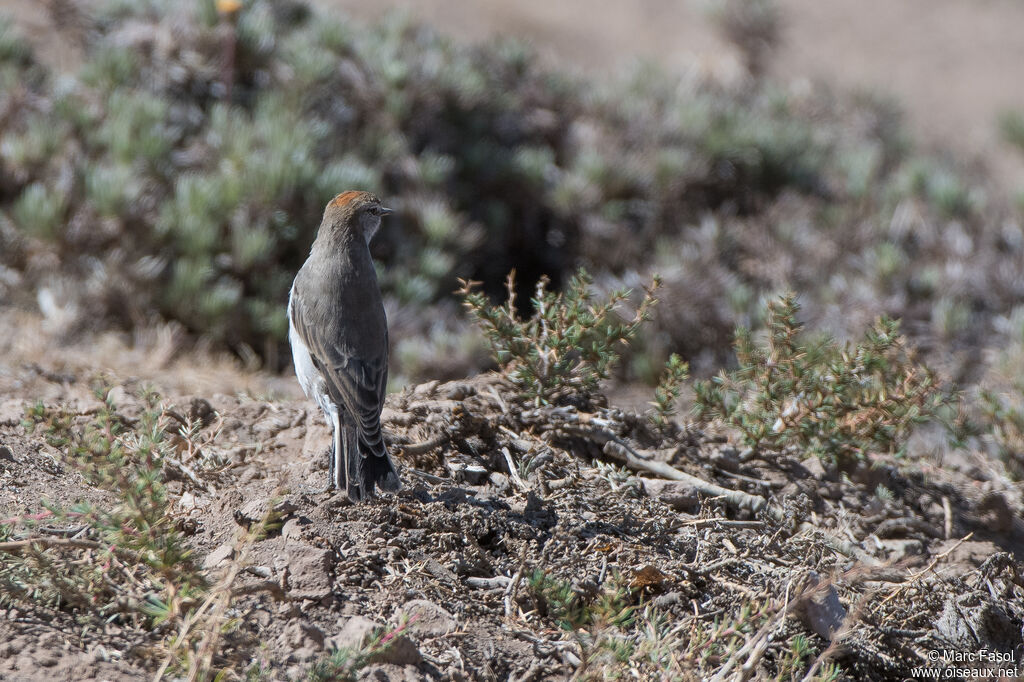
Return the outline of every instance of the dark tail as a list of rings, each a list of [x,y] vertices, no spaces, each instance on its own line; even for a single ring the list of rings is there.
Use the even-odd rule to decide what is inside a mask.
[[[368,443],[360,437],[356,427],[345,424],[343,417],[340,421],[341,437],[335,441],[341,446],[341,453],[334,453],[330,465],[331,483],[336,489],[344,489],[352,502],[358,502],[373,496],[375,487],[387,492],[397,492],[402,487],[398,474],[382,440],[372,443]]]

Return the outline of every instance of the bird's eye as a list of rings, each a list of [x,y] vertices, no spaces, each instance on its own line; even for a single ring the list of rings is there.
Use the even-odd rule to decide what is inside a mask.
[[[378,216],[382,215],[382,211],[380,207],[378,206],[374,206],[370,208],[370,213],[376,216]]]

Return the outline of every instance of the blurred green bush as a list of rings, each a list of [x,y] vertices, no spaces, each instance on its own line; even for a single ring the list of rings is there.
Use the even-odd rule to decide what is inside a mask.
[[[1022,293],[1019,221],[993,204],[956,165],[915,154],[891,104],[864,96],[841,97],[816,89],[783,88],[756,77],[730,87],[698,75],[670,76],[650,67],[596,82],[547,69],[521,44],[502,42],[463,47],[399,16],[368,26],[317,14],[299,2],[249,1],[231,21],[218,15],[211,0],[191,4],[106,2],[91,14],[85,59],[72,74],[45,69],[7,23],[0,25],[0,264],[22,274],[17,294],[52,286],[56,262],[79,324],[136,326],[156,316],[180,321],[192,332],[276,367],[287,357],[285,303],[292,276],[306,256],[326,201],[340,189],[359,188],[377,192],[399,211],[374,242],[398,352],[395,376],[460,375],[487,362],[482,344],[460,341],[468,328],[452,296],[457,277],[482,281],[485,294],[500,296],[504,274],[515,267],[522,301],[546,273],[556,288],[581,264],[594,274],[598,289],[640,288],[655,271],[663,276],[662,302],[630,371],[651,381],[670,352],[677,351],[703,376],[728,360],[734,325],[759,326],[762,302],[783,289],[801,292],[805,316],[841,338],[850,338],[880,313],[895,315],[925,351],[985,346],[990,316],[1011,310]],[[954,374],[979,374],[977,354],[954,356]]]

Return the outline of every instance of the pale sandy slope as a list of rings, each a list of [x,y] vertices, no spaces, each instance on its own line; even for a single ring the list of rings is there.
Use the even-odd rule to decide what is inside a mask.
[[[1024,187],[1024,161],[1018,152],[1001,149],[994,121],[1006,109],[1024,110],[1024,1],[1010,0],[778,0],[784,14],[784,44],[775,61],[774,72],[783,79],[816,78],[844,87],[891,94],[904,108],[919,140],[953,146],[961,153],[990,156],[1009,188]],[[639,58],[655,60],[671,68],[688,68],[696,62],[703,68],[727,72],[736,58],[708,24],[701,0],[482,0],[467,3],[445,0],[318,0],[325,6],[342,8],[355,17],[373,17],[395,8],[403,8],[459,37],[477,41],[497,33],[527,38],[547,55],[591,71],[605,71]]]

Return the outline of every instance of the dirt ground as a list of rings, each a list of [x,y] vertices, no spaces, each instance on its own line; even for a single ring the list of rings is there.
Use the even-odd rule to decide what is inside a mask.
[[[366,634],[380,628],[390,639],[359,665],[358,679],[518,680],[595,679],[632,670],[642,679],[698,679],[721,667],[729,642],[752,641],[753,652],[738,653],[760,676],[773,675],[796,633],[843,668],[843,679],[904,680],[935,651],[996,650],[1024,656],[1024,526],[1019,495],[981,461],[925,461],[901,470],[884,464],[842,474],[793,453],[744,453],[721,437],[689,427],[658,431],[643,418],[599,403],[546,409],[519,402],[503,381],[485,376],[448,384],[426,384],[389,396],[383,420],[406,485],[402,493],[357,506],[323,491],[329,433],[314,407],[270,378],[233,371],[228,360],[175,357],[159,333],[135,341],[132,352],[114,335],[88,347],[61,347],[32,316],[4,311],[0,348],[0,519],[39,515],[45,502],[66,506],[83,499],[110,506],[117,495],[87,484],[80,469],[25,420],[35,401],[71,416],[77,429],[100,407],[90,388],[102,372],[122,423],[139,419],[139,390],[147,384],[163,394],[164,426],[182,461],[165,467],[175,522],[211,583],[234,567],[232,621],[213,664],[232,670],[226,679],[303,680],[330,649],[359,646]],[[8,604],[0,625],[0,680],[130,680],[151,678],[173,632],[140,626],[128,607],[111,615],[23,600]],[[553,585],[562,585],[572,605],[597,604],[612,593],[635,614],[624,635],[610,625],[559,612]],[[244,551],[237,538],[274,503],[280,515],[276,530]],[[205,415],[183,447],[171,414]],[[92,550],[73,550],[79,562],[100,561]],[[607,651],[629,651],[624,664]],[[652,651],[667,651],[656,667]]]

